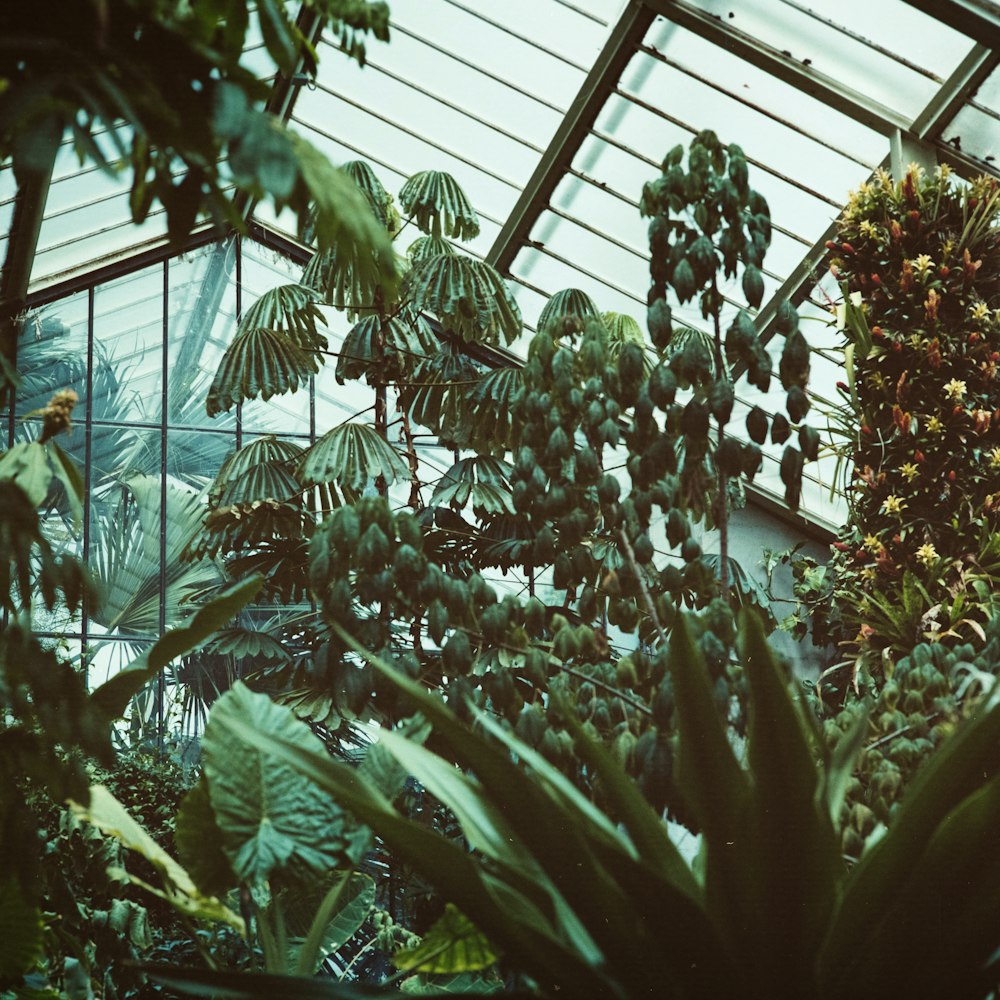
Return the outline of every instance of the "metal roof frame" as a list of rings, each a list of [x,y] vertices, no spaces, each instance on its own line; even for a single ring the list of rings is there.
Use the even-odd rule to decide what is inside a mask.
[[[737,55],[753,65],[886,137],[888,149],[883,164],[898,172],[910,160],[945,162],[964,175],[989,171],[1000,178],[1000,169],[962,152],[942,139],[942,132],[958,110],[1000,65],[1000,6],[987,0],[905,0],[913,7],[976,40],[976,44],[921,112],[912,120],[855,89],[697,7],[689,0],[629,0],[517,201],[485,258],[507,276],[519,251],[530,244],[531,229],[546,209],[561,178],[574,173],[572,163],[610,94],[614,92],[633,54],[641,48],[645,34],[658,15]],[[773,334],[773,319],[782,301],[802,302],[815,284],[816,272],[834,229],[832,224],[809,249],[757,315],[758,326],[766,340]],[[119,274],[156,258],[177,252],[178,248],[158,248],[124,256],[103,267],[22,297],[24,303],[34,305],[112,273]],[[298,75],[277,79],[269,106],[286,121],[290,120],[303,79]],[[38,228],[30,225],[20,204],[12,225],[11,245],[28,240]],[[252,218],[252,204],[240,204],[255,236],[266,241],[270,228]],[[315,18],[304,3],[299,15],[299,26],[315,40]],[[14,278],[5,262],[0,278],[4,302]],[[191,235],[190,247],[206,243],[212,236],[203,230]],[[511,363],[506,352],[497,351],[496,362]],[[284,238],[271,233],[279,244]]]

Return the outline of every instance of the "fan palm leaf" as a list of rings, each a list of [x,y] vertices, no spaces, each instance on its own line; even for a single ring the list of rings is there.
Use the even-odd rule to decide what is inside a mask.
[[[566,289],[552,295],[542,310],[537,323],[537,330],[542,331],[557,323],[582,328],[583,323],[589,319],[601,320],[601,315],[593,301],[586,293],[577,289]]]
[[[265,292],[247,309],[240,322],[238,332],[262,328],[282,333],[288,337],[303,351],[325,350],[328,346],[327,338],[317,331],[317,321],[324,322],[324,316],[317,306],[318,294],[314,289],[300,284],[289,284],[273,288]]]
[[[457,182],[449,174],[440,171],[428,170],[413,175],[406,183],[400,192],[400,203],[404,212],[411,217],[421,230],[434,236],[444,235],[465,241],[476,237],[480,231],[478,217],[469,200]]]
[[[319,371],[319,365],[315,354],[305,350],[291,338],[275,330],[258,327],[239,332],[224,354],[209,391],[205,408],[209,416],[227,411],[239,402],[259,397],[265,401],[274,396],[294,391],[312,375]]]
[[[467,342],[498,343],[501,338],[508,345],[519,335],[522,325],[520,309],[502,278],[489,265],[459,255],[439,254],[427,258],[410,272],[406,290],[415,308],[427,311],[438,318],[446,329]]]
[[[347,422],[332,429],[317,441],[304,455],[296,471],[300,482],[307,484],[337,483],[344,487],[359,490],[381,475],[388,485],[398,479],[404,479],[409,473],[408,467],[396,450],[369,425]]]

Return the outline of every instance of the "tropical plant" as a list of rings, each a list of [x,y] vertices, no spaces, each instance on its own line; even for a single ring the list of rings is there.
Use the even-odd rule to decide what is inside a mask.
[[[81,509],[82,479],[53,437],[69,428],[75,393],[58,392],[42,412],[39,438],[17,444],[0,457],[0,574],[0,595],[8,618],[0,634],[0,762],[4,827],[0,840],[3,926],[13,929],[0,944],[0,982],[4,988],[29,988],[24,978],[41,959],[46,935],[42,911],[68,905],[62,889],[48,897],[42,892],[64,884],[41,877],[41,842],[34,807],[47,796],[58,803],[71,795],[86,799],[88,759],[113,767],[112,728],[133,697],[174,658],[189,651],[235,613],[256,591],[260,582],[252,579],[232,588],[197,613],[186,626],[164,635],[127,669],[93,691],[87,691],[84,675],[60,655],[59,648],[35,634],[35,618],[62,605],[72,612],[86,595],[94,597],[88,574],[72,553],[55,550],[42,530],[38,511],[55,479],[61,481],[74,508]],[[86,940],[71,943],[67,963],[47,971],[54,981],[75,978],[86,983],[91,975]],[[78,927],[78,913],[66,924]]]
[[[212,725],[229,746],[266,753],[328,792],[431,880],[518,974],[524,996],[853,996],[862,982],[868,995],[983,997],[996,982],[996,912],[1000,904],[993,833],[1000,816],[1000,711],[993,697],[985,700],[913,780],[888,832],[855,863],[844,863],[836,825],[866,724],[863,716],[828,750],[806,708],[795,700],[753,616],[743,615],[739,649],[750,686],[750,730],[743,764],[713,698],[711,675],[682,622],[672,635],[670,660],[680,729],[677,781],[701,832],[701,852],[694,868],[681,858],[659,813],[649,806],[588,725],[576,720],[572,705],[562,705],[578,752],[604,784],[610,810],[596,809],[560,772],[489,714],[469,706],[475,721],[465,723],[435,695],[358,646],[356,651],[430,722],[441,754],[397,734],[384,732],[379,744],[457,815],[469,847],[455,844],[400,813],[372,783],[319,749],[304,746],[306,727],[258,695],[236,688],[213,709]],[[267,989],[291,996],[343,997],[356,995],[342,985],[159,969],[153,975],[197,995],[264,996]],[[264,731],[246,713],[254,702],[275,715]],[[469,968],[484,958],[466,954]]]
[[[770,385],[771,362],[745,309],[723,335],[721,313],[735,281],[752,307],[760,304],[762,262],[770,234],[766,202],[748,186],[744,155],[706,131],[693,141],[685,172],[681,146],[669,153],[662,177],[644,191],[653,249],[648,344],[634,319],[602,312],[579,290],[560,291],[546,303],[523,368],[483,366],[468,356],[472,348],[510,343],[521,328],[515,302],[496,273],[457,252],[449,241],[475,235],[477,217],[454,179],[433,171],[414,175],[399,194],[405,225],[369,166],[357,162],[343,166],[367,195],[372,212],[395,236],[411,223],[425,232],[411,247],[400,292],[356,284],[351,263],[321,250],[306,267],[302,283],[266,292],[243,321],[217,372],[208,403],[210,412],[293,388],[314,371],[325,343],[319,332],[319,301],[343,309],[358,320],[343,341],[337,364],[337,379],[366,379],[374,390],[374,423],[354,419],[329,429],[309,450],[267,436],[248,444],[224,465],[213,488],[205,530],[190,553],[228,556],[230,572],[252,568],[267,574],[271,594],[286,600],[312,587],[325,615],[427,685],[493,708],[589,788],[562,721],[546,718],[548,692],[561,689],[610,742],[659,805],[670,796],[671,698],[654,622],[669,630],[680,606],[709,607],[699,639],[715,670],[720,701],[740,687],[739,671],[728,664],[734,626],[728,597],[766,612],[761,594],[727,556],[705,557],[691,524],[725,525],[731,481],[756,473],[769,419],[756,407],[746,422],[753,444],[725,431],[736,399],[731,365],[742,365],[758,390]],[[331,724],[373,711],[386,721],[397,717],[393,690],[344,657],[344,644],[317,620],[311,656],[288,655],[290,670],[268,669],[268,681],[284,676],[298,711]],[[793,308],[780,308],[778,327],[787,336],[780,369],[794,420],[804,416],[808,355]],[[427,431],[459,455],[428,495],[414,437]],[[713,333],[673,324],[667,287],[681,304],[696,296]],[[525,579],[529,599],[499,592],[483,578],[495,570]],[[790,499],[797,496],[803,453],[789,445],[784,462]],[[815,452],[815,432],[803,425],[798,436],[807,456]],[[360,493],[370,487],[401,504],[407,488],[406,510]],[[789,422],[775,416],[774,440],[788,438]],[[386,408],[390,388],[399,400],[394,415]],[[337,508],[319,528],[314,513]],[[308,541],[312,554],[308,569],[301,556]]]
[[[356,255],[359,280],[394,283],[394,260],[383,231],[373,223],[354,184],[267,108],[270,73],[260,77],[242,64],[252,21],[277,74],[315,73],[316,50],[282,2],[267,0],[252,6],[241,0],[204,5],[163,5],[131,0],[109,0],[101,4],[70,7],[58,18],[39,19],[29,7],[6,5],[0,18],[0,162],[12,162],[19,190],[15,227],[40,216],[47,185],[60,144],[68,133],[78,156],[112,175],[131,170],[130,208],[134,222],[142,222],[157,201],[165,208],[171,240],[178,244],[206,215],[221,225],[241,229],[246,225],[233,199],[233,188],[250,198],[267,197],[296,211],[303,225],[311,214],[311,227],[320,245]],[[366,35],[388,38],[388,7],[383,3],[334,0],[309,5],[317,25],[332,33],[350,57],[364,63]],[[29,240],[16,240],[7,263],[0,315],[6,390],[12,382],[17,329],[22,321],[34,247]]]
[[[852,466],[849,522],[835,546],[833,588],[839,639],[855,676],[881,683],[899,658],[921,641],[982,644],[985,625],[995,612],[997,499],[994,471],[1000,463],[1000,389],[996,378],[1000,346],[1000,314],[993,308],[1000,282],[1000,186],[987,177],[959,185],[943,165],[932,176],[913,166],[895,183],[884,171],[854,193],[829,246],[831,266],[845,288],[839,323],[845,333],[847,381],[840,387],[856,431],[849,450]]]

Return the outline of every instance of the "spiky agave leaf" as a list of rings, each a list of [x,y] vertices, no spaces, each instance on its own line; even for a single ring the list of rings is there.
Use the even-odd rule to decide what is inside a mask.
[[[352,489],[361,489],[380,475],[389,484],[408,475],[408,467],[395,449],[378,434],[372,426],[348,421],[334,428],[321,437],[305,454],[297,469],[297,476],[302,483],[311,484],[334,482]]]
[[[503,280],[495,270],[487,264],[458,255],[441,254],[430,257],[414,268],[408,277],[407,290],[414,307],[435,315],[445,328],[467,342],[497,343],[501,337],[509,345],[520,333],[522,325],[520,309]]]
[[[436,236],[446,235],[464,241],[476,237],[480,230],[478,217],[464,192],[452,176],[442,171],[426,170],[413,175],[406,183],[400,192],[400,204],[406,214],[412,216],[417,226],[426,233]]]
[[[317,330],[317,321],[324,323],[324,316],[317,306],[318,296],[315,290],[300,284],[289,284],[270,289],[261,295],[245,312],[238,327],[238,333],[261,327],[287,335],[302,351],[326,350],[328,344],[327,339]]]
[[[569,325],[580,330],[587,319],[601,319],[601,315],[593,301],[586,293],[577,289],[566,289],[552,295],[541,312],[536,328],[541,332],[556,324]]]

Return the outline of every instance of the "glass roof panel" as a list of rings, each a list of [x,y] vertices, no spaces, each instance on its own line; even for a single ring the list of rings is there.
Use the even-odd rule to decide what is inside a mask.
[[[791,0],[760,0],[753,4],[736,4],[729,0],[695,0],[693,5],[721,19],[727,28],[738,30],[828,76],[838,79],[882,104],[914,119],[935,93],[936,87],[958,64],[972,46],[971,40],[900,0],[881,0],[877,5],[859,0],[824,9],[829,17]],[[934,37],[935,45],[913,45],[913,39]]]
[[[996,169],[1000,159],[1000,67],[985,80],[972,100],[964,104],[942,132],[942,138],[963,152],[971,155]]]

